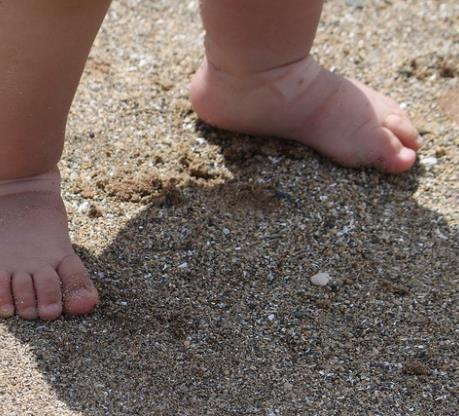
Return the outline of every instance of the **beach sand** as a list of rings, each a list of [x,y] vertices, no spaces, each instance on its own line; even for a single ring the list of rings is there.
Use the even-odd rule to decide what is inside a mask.
[[[396,177],[370,170],[344,170],[298,144],[268,138],[258,139],[217,130],[198,122],[187,101],[187,86],[202,57],[202,32],[196,2],[173,0],[121,0],[114,2],[92,52],[70,117],[66,150],[61,165],[72,236],[101,293],[101,304],[90,317],[62,318],[54,322],[25,322],[14,318],[0,323],[0,416],[233,415],[282,416],[293,415],[456,415],[458,402],[458,318],[459,188],[459,7],[456,0],[363,1],[360,9],[340,0],[327,1],[313,54],[327,67],[363,81],[404,103],[426,141],[414,170]],[[311,275],[328,272],[332,280],[324,288],[310,283]]]

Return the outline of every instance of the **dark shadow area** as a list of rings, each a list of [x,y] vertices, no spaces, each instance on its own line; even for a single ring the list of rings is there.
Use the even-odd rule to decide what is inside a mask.
[[[99,258],[79,248],[101,292],[101,305],[92,316],[46,323],[30,323],[14,319],[6,322],[13,334],[33,349],[44,376],[63,402],[83,415],[304,415],[324,409],[329,415],[373,412],[377,414],[407,414],[454,415],[454,361],[457,357],[454,329],[454,296],[457,291],[458,230],[449,228],[442,216],[417,204],[412,196],[417,187],[418,171],[393,178],[370,170],[354,171],[338,168],[297,145],[268,141],[254,145],[243,138],[229,142],[222,133],[202,126],[200,134],[220,147],[236,179],[213,189],[196,186],[178,189],[149,205],[124,228]],[[310,277],[318,272],[329,272],[334,280],[324,288],[311,285]],[[25,337],[26,329],[36,327],[33,338]]]

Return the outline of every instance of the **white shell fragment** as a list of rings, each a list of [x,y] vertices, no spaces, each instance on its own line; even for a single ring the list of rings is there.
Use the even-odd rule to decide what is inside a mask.
[[[84,213],[88,211],[90,206],[90,205],[88,201],[84,201],[78,205],[77,209],[79,213]]]
[[[432,156],[433,157],[426,157],[421,159],[420,162],[422,165],[427,166],[433,166],[437,164],[438,163],[438,159],[436,157]]]
[[[322,272],[315,275],[310,278],[312,284],[318,286],[325,286],[330,282],[331,278],[329,274],[330,273],[322,273]]]

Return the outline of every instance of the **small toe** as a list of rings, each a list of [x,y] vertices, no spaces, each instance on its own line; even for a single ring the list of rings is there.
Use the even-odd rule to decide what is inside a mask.
[[[62,289],[65,312],[72,315],[79,315],[89,313],[94,309],[98,302],[98,296],[97,291],[87,272],[85,267],[77,255],[73,255],[65,258],[57,268],[57,272],[62,283]]]
[[[416,151],[420,149],[422,145],[422,139],[417,130],[408,118],[408,117],[402,114],[390,114],[386,119],[383,126],[390,130],[400,141],[404,146]]]
[[[4,271],[0,271],[0,318],[8,318],[14,315],[15,310],[14,305],[14,300],[12,295],[11,286],[11,275]]]
[[[388,173],[397,174],[406,171],[412,167],[416,160],[416,152],[413,150],[404,146],[389,128],[383,128],[379,130],[381,136],[379,139],[379,154],[374,161],[374,166],[383,171]]]
[[[53,320],[59,317],[62,312],[62,306],[61,283],[57,272],[50,266],[33,274],[33,278],[36,294],[39,318],[43,320]]]
[[[12,287],[16,310],[17,314],[21,317],[29,320],[36,319],[38,315],[36,304],[35,294],[32,277],[30,274],[23,272],[17,272],[13,274],[12,283]]]

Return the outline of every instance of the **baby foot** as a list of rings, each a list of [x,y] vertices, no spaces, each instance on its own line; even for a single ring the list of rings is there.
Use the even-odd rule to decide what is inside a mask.
[[[390,173],[399,173],[408,169],[415,163],[417,150],[421,147],[421,139],[405,112],[394,101],[356,81],[350,80],[328,71],[319,66],[312,58],[308,57],[298,62],[264,72],[246,75],[230,74],[217,68],[206,60],[196,74],[191,84],[191,99],[193,107],[201,119],[213,125],[233,131],[265,136],[275,136],[299,141],[340,164],[348,167],[373,166]]]
[[[73,250],[68,233],[66,211],[60,195],[60,176],[57,170],[31,178],[8,181],[0,181],[0,318],[6,318],[16,314],[25,319],[33,319],[54,320],[63,312],[74,315],[90,312],[98,302],[97,292],[82,263]]]

